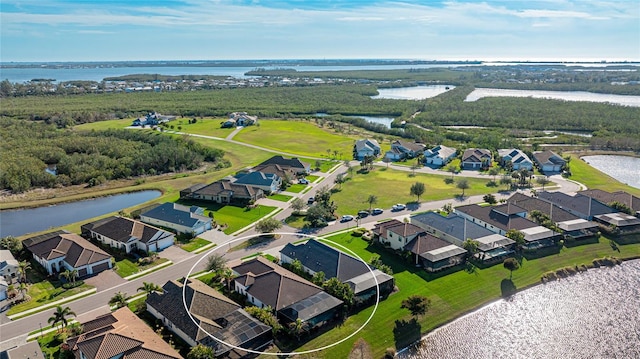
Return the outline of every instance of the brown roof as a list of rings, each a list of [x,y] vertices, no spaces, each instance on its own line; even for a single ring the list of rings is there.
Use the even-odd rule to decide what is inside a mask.
[[[24,240],[23,244],[31,252],[35,255],[46,260],[63,257],[65,262],[75,268],[99,262],[111,257],[109,254],[78,235],[64,231],[56,231]]]
[[[393,145],[398,145],[414,152],[420,152],[424,150],[425,149],[425,145],[420,143],[405,141],[401,140],[397,140],[393,142],[392,146],[393,148]]]
[[[413,224],[409,223],[405,223],[395,219],[390,221],[389,221],[378,224],[375,225],[373,232],[386,238],[387,231],[390,231],[399,235],[405,237],[411,236],[424,231],[423,229]]]
[[[534,151],[533,156],[536,161],[541,164],[549,163],[556,164],[564,164],[566,161],[561,157],[552,151],[546,150],[547,151],[535,152]]]
[[[527,210],[529,212],[537,210],[550,217],[552,221],[557,223],[567,221],[578,219],[579,217],[547,201],[535,197],[531,197],[521,193],[514,193],[507,201]]]
[[[256,193],[261,190],[250,185],[238,184],[233,183],[228,180],[219,180],[192,192],[195,194],[202,195],[216,196],[222,193],[226,193],[231,194],[236,197],[245,198],[252,198],[256,196]]]
[[[238,279],[242,280],[242,276],[250,274],[254,276],[253,282],[247,290],[247,292],[265,304],[271,306],[274,310],[279,310],[309,297],[322,291],[322,289],[301,277],[260,256],[256,258],[233,267],[232,269],[241,275]],[[253,272],[255,269],[258,273]],[[266,267],[270,268],[268,271]]]
[[[608,204],[612,202],[618,202],[623,204],[637,212],[640,212],[640,198],[629,193],[624,191],[619,191],[611,193],[603,190],[596,189],[587,190],[578,192],[578,193],[592,198],[597,200],[605,204]]]
[[[107,359],[123,353],[125,358],[156,359],[181,358],[180,354],[176,351],[133,313],[126,306],[108,314],[83,324],[84,333],[79,336],[69,339],[68,343],[75,354],[80,350],[88,359]]]
[[[471,161],[474,162],[482,162],[482,159],[487,157],[490,159],[492,158],[490,150],[484,149],[471,148],[471,149],[466,149],[462,157],[462,161],[467,162]]]
[[[305,171],[309,164],[301,161],[297,158],[286,159],[282,156],[278,155],[279,156],[274,156],[266,160],[258,165],[259,166],[273,164],[279,165],[284,168],[290,168],[296,170],[296,172],[300,172]]]
[[[421,233],[404,246],[404,250],[407,250],[417,255],[448,246],[452,244],[427,233]]]
[[[254,167],[252,170],[257,171],[268,174],[275,174],[281,178],[288,178],[286,177],[294,178],[296,173],[289,167],[283,166],[276,164],[262,164]]]
[[[83,229],[88,229],[94,232],[116,241],[124,243],[129,242],[132,237],[143,243],[148,243],[153,240],[156,241],[174,235],[171,233],[143,223],[126,217],[114,216],[83,225]]]

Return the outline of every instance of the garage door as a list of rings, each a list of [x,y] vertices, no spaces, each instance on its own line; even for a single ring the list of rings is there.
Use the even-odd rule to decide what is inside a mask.
[[[96,274],[104,270],[109,269],[109,263],[105,262],[97,265],[93,267],[93,273]]]

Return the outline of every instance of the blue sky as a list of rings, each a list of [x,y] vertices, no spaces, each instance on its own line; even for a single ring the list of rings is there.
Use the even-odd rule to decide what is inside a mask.
[[[424,1],[272,0],[43,0],[0,0],[1,43],[0,61],[84,61],[226,59],[390,58],[440,60],[621,60],[640,61],[640,0],[602,0]]]

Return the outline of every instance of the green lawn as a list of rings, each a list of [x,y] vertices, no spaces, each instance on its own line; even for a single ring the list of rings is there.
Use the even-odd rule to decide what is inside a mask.
[[[287,202],[293,198],[292,196],[281,194],[277,193],[279,194],[273,194],[269,196],[268,197],[268,198],[279,201],[286,202]]]
[[[304,227],[305,223],[305,216],[293,215],[292,215],[285,219],[285,223],[290,226],[294,228],[302,229]]]
[[[99,121],[77,125],[73,127],[76,130],[94,130],[99,131],[97,130],[116,129],[121,129],[130,126],[135,119],[136,118],[127,118],[125,119],[118,119],[103,121]]]
[[[337,151],[338,157],[343,159],[350,158],[352,153],[355,138],[350,137],[338,134],[328,129],[318,127],[315,123],[300,121],[262,120],[259,126],[252,126],[245,128],[234,137],[235,140],[256,145],[270,149],[294,153],[304,156],[334,158],[333,151]]]
[[[29,285],[27,295],[31,297],[31,300],[13,306],[5,313],[8,315],[12,315],[53,302],[69,297],[94,288],[91,286],[86,284],[67,290],[62,287],[60,282],[47,280],[43,278],[36,283]],[[17,297],[21,297],[19,293]]]
[[[571,155],[571,162],[569,163],[572,175],[569,179],[585,184],[590,189],[601,189],[609,192],[624,191],[631,193],[637,196],[640,196],[640,189],[632,187],[618,181],[612,177],[594,168],[575,155]]]
[[[249,210],[244,208],[227,205],[221,208],[214,213],[214,218],[218,224],[225,224],[228,226],[223,232],[227,234],[230,234],[259,220],[277,208],[278,207],[259,205],[256,207]]]
[[[192,252],[198,249],[210,244],[211,242],[201,238],[194,238],[187,243],[179,245],[181,249],[186,250],[184,251]]]
[[[469,272],[462,270],[447,274],[430,275],[406,262],[391,252],[376,246],[369,247],[366,242],[347,233],[327,238],[352,250],[367,262],[373,254],[379,254],[384,262],[392,267],[399,291],[380,303],[379,307],[371,322],[357,335],[346,342],[322,352],[322,358],[345,358],[357,338],[362,337],[371,345],[374,359],[381,357],[385,349],[396,345],[393,332],[396,320],[410,320],[409,311],[400,308],[402,300],[413,294],[424,295],[431,299],[432,305],[427,314],[419,320],[421,334],[423,334],[476,308],[501,297],[501,283],[509,278],[509,273],[500,263],[485,269],[478,269]],[[619,246],[620,252],[614,251],[606,238],[601,238],[597,243],[562,249],[559,253],[533,260],[524,259],[521,268],[513,273],[513,284],[520,289],[540,282],[540,277],[544,272],[571,265],[591,263],[592,259],[606,256],[631,257],[640,255],[640,243]],[[349,335],[365,321],[371,313],[372,308],[367,308],[349,318],[341,325],[303,345],[299,350],[306,350],[330,344]]]
[[[444,183],[445,176],[418,173],[414,176],[410,176],[410,172],[376,167],[373,171],[366,174],[359,174],[354,171],[352,177],[343,184],[341,190],[333,195],[332,199],[338,205],[338,214],[353,214],[363,209],[368,209],[369,205],[366,201],[369,195],[377,195],[377,202],[372,207],[388,208],[397,203],[406,203],[415,201],[416,197],[409,194],[411,185],[417,182],[425,183],[425,192],[420,198],[421,202],[449,199],[453,202],[456,195],[462,194],[462,190],[456,188],[456,183],[450,184]],[[486,186],[489,179],[468,178],[469,188],[465,190],[465,196],[498,192],[499,188]]]
[[[208,117],[210,118],[198,119],[198,123],[192,124],[188,124],[186,119],[183,120],[182,128],[181,132],[197,134],[221,138],[225,138],[235,130],[235,128],[221,128],[221,122],[226,121],[226,118],[212,118]],[[178,131],[177,130],[178,122],[181,120],[175,120],[168,123],[174,126],[174,130]]]
[[[142,265],[135,262],[125,257],[123,260],[117,261],[115,267],[116,273],[120,276],[124,278],[137,273],[157,266],[169,260],[165,258],[158,258],[152,263],[146,265]]]
[[[305,178],[311,183],[312,183],[319,179],[320,177],[321,176],[311,175],[307,175]],[[330,163],[332,166],[336,164],[334,163]]]
[[[288,187],[287,188],[285,191],[295,193],[299,193],[301,192],[308,187],[308,185],[300,184],[293,184]]]

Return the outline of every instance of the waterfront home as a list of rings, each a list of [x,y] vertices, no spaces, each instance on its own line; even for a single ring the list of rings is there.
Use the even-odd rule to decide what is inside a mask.
[[[580,218],[588,220],[592,220],[594,216],[598,215],[619,212],[597,200],[587,196],[579,194],[573,196],[560,192],[541,191],[537,193],[538,198],[553,204],[563,209]]]
[[[0,278],[3,278],[11,282],[18,274],[19,263],[14,257],[12,253],[8,250],[2,249],[0,252]]]
[[[397,161],[401,160],[414,158],[423,153],[426,146],[420,143],[412,142],[401,140],[397,140],[391,143],[391,149],[385,153],[385,157],[392,161]]]
[[[413,224],[402,222],[396,219],[393,219],[385,222],[375,224],[373,230],[374,240],[375,240],[384,245],[396,250],[400,250],[411,241],[419,234],[423,232],[423,229]]]
[[[237,185],[245,185],[261,189],[265,193],[269,194],[270,193],[277,192],[280,188],[282,184],[282,179],[278,175],[270,173],[266,173],[259,171],[253,171],[248,173],[238,175],[233,183]]]
[[[542,172],[546,174],[559,172],[563,169],[566,164],[566,162],[562,157],[551,151],[547,150],[545,151],[533,152],[534,161],[536,162],[538,169]]]
[[[456,157],[458,151],[454,148],[448,147],[441,145],[439,145],[424,151],[424,161],[425,165],[430,165],[434,167],[440,167],[444,165]]]
[[[512,170],[518,170],[525,169],[531,171],[533,170],[533,162],[522,150],[513,148],[511,149],[498,149],[498,154],[500,158],[501,165],[504,167],[510,165]]]
[[[146,224],[142,222],[125,217],[117,216],[112,216],[85,224],[81,226],[82,234],[87,238],[94,239],[113,248],[119,249],[127,253],[137,250],[147,252],[158,252],[173,245],[175,238],[174,234]]]
[[[200,344],[213,348],[216,357],[242,357],[244,353],[223,344],[209,335],[232,345],[246,349],[261,350],[272,343],[271,328],[251,316],[239,305],[215,289],[196,279],[190,279],[185,288],[179,281],[170,281],[164,284],[162,293],[155,292],[148,295],[146,301],[147,312],[157,319],[168,329],[192,347]],[[188,314],[183,302],[189,310]]]
[[[301,161],[297,158],[293,158],[287,159],[282,156],[278,155],[279,156],[274,156],[262,162],[257,166],[272,165],[278,165],[283,168],[291,170],[298,175],[310,174],[311,170],[311,164]]]
[[[25,239],[23,242],[24,247],[33,255],[34,260],[44,267],[49,275],[56,275],[61,272],[67,270],[77,270],[79,277],[97,274],[102,271],[112,268],[112,256],[80,236],[66,231],[60,230]]]
[[[180,198],[207,201],[223,204],[237,203],[254,201],[264,196],[264,192],[262,189],[252,186],[241,184],[236,184],[229,180],[224,179],[216,181],[210,184],[198,184],[180,191]]]
[[[237,264],[230,264],[231,268],[236,276],[234,280],[234,290],[246,297],[247,302],[260,308],[264,308],[268,306],[273,309],[281,322],[285,325],[298,319],[302,320],[307,328],[313,328],[337,317],[343,305],[342,301],[324,292],[321,288],[299,276],[262,257],[262,255],[248,261]]]
[[[66,343],[76,358],[89,359],[127,358],[161,359],[182,358],[180,354],[150,327],[133,313],[128,307],[123,307],[112,312],[98,317],[87,322],[81,323],[83,333],[78,336],[67,339]]]
[[[378,157],[381,152],[381,148],[378,142],[374,139],[361,139],[357,140],[354,146],[354,158],[361,161],[367,156],[372,157]]]
[[[519,207],[526,209],[528,218],[533,219],[532,214],[536,211],[547,217],[551,222],[555,223],[562,232],[563,236],[568,239],[580,239],[594,236],[598,234],[598,224],[594,222],[583,219],[559,207],[552,203],[537,197],[528,196],[521,193],[514,193],[511,197],[507,199],[507,203],[511,203]]]
[[[323,272],[326,279],[335,278],[350,285],[354,292],[356,302],[364,302],[376,295],[376,279],[380,289],[379,296],[386,296],[393,291],[395,283],[393,277],[374,268],[370,271],[368,266],[360,260],[314,239],[310,240],[304,243],[296,244],[289,243],[280,251],[281,263],[291,264],[295,260],[299,260],[305,272],[312,276],[318,272]]]
[[[587,190],[578,192],[578,194],[590,197],[599,201],[604,204],[610,205],[615,202],[617,202],[631,209],[635,216],[640,217],[640,198],[630,193],[623,191],[617,191],[612,193],[602,190],[596,189]]]
[[[623,234],[621,235],[636,233],[640,233],[640,218],[625,213],[619,212],[614,213],[610,213],[598,215],[594,215],[594,221],[598,222],[608,230],[612,231],[616,234]]]
[[[212,218],[204,216],[204,209],[197,206],[185,206],[174,203],[167,202],[140,214],[140,220],[149,224],[172,229],[179,233],[186,233],[196,235],[200,234],[212,228]]]
[[[492,162],[492,155],[490,150],[486,149],[471,148],[466,150],[465,151],[462,156],[461,163],[461,168],[467,170],[471,170],[487,168],[491,166]]]
[[[427,233],[422,232],[402,248],[406,251],[411,252],[415,265],[420,266],[427,272],[434,272],[457,265],[463,262],[468,251],[462,248]]]
[[[489,206],[485,207],[474,204],[456,207],[454,209],[456,214],[482,226],[495,233],[505,236],[509,230],[516,230],[522,232],[526,241],[525,248],[530,249],[552,246],[561,238],[561,234],[538,224],[526,218],[527,210],[509,202],[506,204],[495,206]]]

